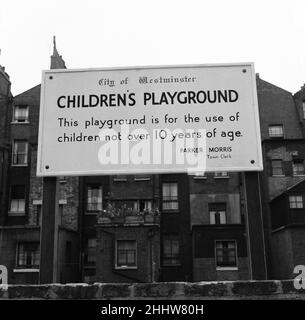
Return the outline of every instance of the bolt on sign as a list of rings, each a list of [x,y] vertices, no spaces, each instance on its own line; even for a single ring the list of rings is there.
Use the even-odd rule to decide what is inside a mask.
[[[215,171],[256,171],[263,170],[258,108],[254,67],[252,63],[199,65],[70,70],[53,70],[43,71],[41,95],[37,176],[162,173],[186,172],[191,173]]]

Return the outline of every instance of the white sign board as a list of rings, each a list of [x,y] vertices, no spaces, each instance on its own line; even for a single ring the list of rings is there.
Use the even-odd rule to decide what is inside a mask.
[[[219,171],[250,171],[262,170],[261,142],[255,76],[253,63],[243,64],[176,66],[73,70],[54,70],[44,71],[42,77],[37,176],[124,174],[134,174]]]

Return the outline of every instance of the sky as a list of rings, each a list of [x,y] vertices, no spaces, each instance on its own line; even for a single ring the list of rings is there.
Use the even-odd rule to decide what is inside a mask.
[[[0,65],[4,66],[11,79],[13,96],[21,93],[40,83],[42,70],[49,69],[53,45],[53,36],[56,36],[57,48],[69,69],[130,66],[173,65],[248,62],[254,62],[255,70],[265,80],[294,93],[305,83],[305,0],[186,0],[85,0],[0,0]]]

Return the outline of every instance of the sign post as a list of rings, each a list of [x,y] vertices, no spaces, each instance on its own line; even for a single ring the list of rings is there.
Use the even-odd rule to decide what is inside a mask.
[[[58,215],[59,189],[57,185],[57,177],[45,177],[43,180],[43,199],[42,218],[42,222],[40,236],[40,264],[39,283],[43,284],[50,283],[57,283],[57,273],[58,233]]]
[[[247,243],[247,248],[251,280],[266,280],[267,278],[266,248],[265,242],[263,216],[260,189],[260,181],[259,172],[245,172],[243,175],[243,184],[245,196],[246,212],[246,219],[245,223],[246,227]]]

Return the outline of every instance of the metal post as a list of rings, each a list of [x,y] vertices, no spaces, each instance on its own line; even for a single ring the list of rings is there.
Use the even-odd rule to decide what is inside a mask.
[[[47,177],[43,179],[43,193],[42,216],[42,222],[40,236],[40,266],[39,283],[43,284],[46,283],[53,283],[57,282],[58,278],[58,267],[57,263],[58,259],[58,215],[59,189],[57,185],[57,177]]]
[[[260,188],[259,172],[247,172],[243,174],[243,182],[245,195],[246,221],[247,244],[248,252],[248,259],[249,259],[251,279],[259,280],[263,280],[267,279],[266,249],[264,235],[264,230],[262,206]]]

